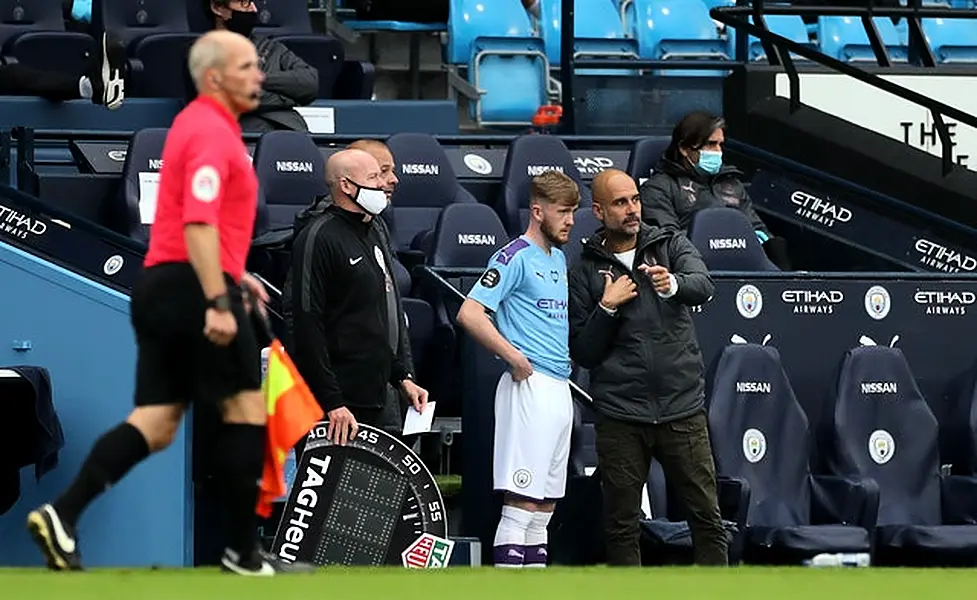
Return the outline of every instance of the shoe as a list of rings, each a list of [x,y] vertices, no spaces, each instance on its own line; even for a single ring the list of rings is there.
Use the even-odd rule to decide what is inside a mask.
[[[74,528],[63,521],[51,504],[46,504],[29,513],[27,519],[27,527],[37,545],[46,558],[48,568],[55,571],[76,570],[82,570]]]
[[[226,547],[221,562],[221,571],[234,574],[249,576],[273,576],[278,574],[295,573],[312,573],[318,569],[315,565],[300,562],[290,563],[283,561],[261,549],[257,549],[245,560],[236,552]]]
[[[124,72],[126,64],[126,54],[124,45],[113,33],[105,32],[101,37],[99,46],[93,66],[94,70],[88,76],[92,85],[92,103],[103,105],[110,110],[115,110],[122,105],[124,98]]]

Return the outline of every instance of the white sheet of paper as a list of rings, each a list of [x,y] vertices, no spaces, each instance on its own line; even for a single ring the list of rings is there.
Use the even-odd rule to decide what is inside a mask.
[[[139,207],[141,223],[147,225],[153,223],[157,205],[157,199],[160,176],[159,172],[139,172]]]
[[[304,106],[306,107],[296,107],[296,111],[304,118],[309,129],[309,132],[315,134],[335,134],[335,109],[331,107]]]
[[[404,428],[403,435],[409,435],[430,432],[433,424],[436,402],[428,402],[423,413],[418,412],[412,405],[407,411]]]

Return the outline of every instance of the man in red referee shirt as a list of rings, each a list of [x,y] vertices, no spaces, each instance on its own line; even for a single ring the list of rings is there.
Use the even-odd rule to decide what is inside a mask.
[[[270,575],[287,570],[307,570],[307,565],[284,565],[258,549],[255,507],[264,458],[266,409],[260,389],[260,359],[257,338],[250,324],[249,310],[263,310],[248,298],[268,301],[264,287],[244,271],[255,219],[258,182],[242,139],[237,117],[256,108],[263,78],[254,45],[239,34],[223,31],[202,35],[189,52],[189,68],[200,95],[175,118],[166,140],[156,212],[144,268],[131,293],[131,317],[138,347],[134,409],[125,422],[100,437],[69,488],[52,503],[43,505],[28,515],[28,527],[53,570],[81,569],[75,527],[81,513],[97,497],[153,452],[163,450],[172,442],[189,402],[218,403],[223,421],[216,459],[227,520],[228,540],[221,562],[224,571],[246,575]]]

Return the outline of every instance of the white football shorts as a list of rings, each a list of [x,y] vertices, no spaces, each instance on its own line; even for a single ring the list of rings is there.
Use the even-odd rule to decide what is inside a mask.
[[[494,489],[507,491],[525,497],[538,500],[562,498],[565,494],[573,419],[573,408],[570,389],[567,380],[557,379],[535,370],[528,379],[515,383],[508,371],[502,375],[497,386],[495,401],[495,419],[493,465]]]

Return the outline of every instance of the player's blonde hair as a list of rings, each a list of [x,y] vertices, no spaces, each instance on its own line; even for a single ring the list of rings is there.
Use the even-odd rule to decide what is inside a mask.
[[[531,180],[530,191],[530,202],[537,204],[559,204],[565,206],[574,206],[579,204],[580,200],[579,187],[572,178],[557,170],[550,170],[536,176]]]

